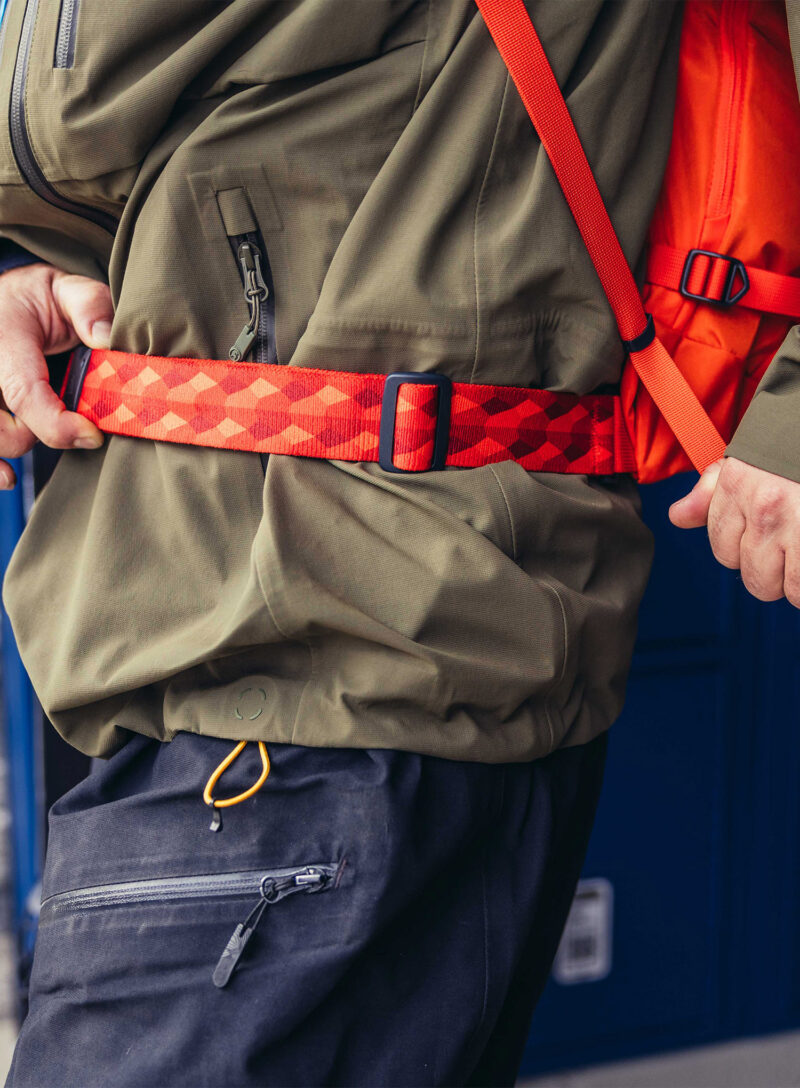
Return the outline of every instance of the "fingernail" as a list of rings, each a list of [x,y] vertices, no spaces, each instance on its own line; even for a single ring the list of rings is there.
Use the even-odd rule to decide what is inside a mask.
[[[102,438],[96,437],[83,437],[76,439],[73,443],[73,448],[82,449],[97,449],[101,447],[103,443]]]
[[[112,327],[110,322],[106,320],[100,320],[91,325],[90,332],[93,339],[104,347],[108,347],[110,343],[111,329]]]
[[[6,470],[0,470],[0,489],[11,489],[14,485],[14,480],[10,473]]]

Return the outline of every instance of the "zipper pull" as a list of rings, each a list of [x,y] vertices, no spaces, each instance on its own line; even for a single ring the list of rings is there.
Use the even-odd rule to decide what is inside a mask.
[[[256,295],[263,303],[269,296],[269,290],[263,278],[261,267],[261,253],[258,247],[245,240],[240,244],[237,253],[244,274],[245,294],[248,300]]]
[[[234,361],[242,361],[246,356],[250,350],[257,336],[258,322],[256,315],[256,320],[247,324],[239,335],[233,346],[229,352],[229,358]]]
[[[229,357],[234,361],[241,361],[246,357],[257,337],[258,333],[262,303],[269,297],[269,290],[263,278],[261,267],[261,254],[259,249],[248,241],[243,241],[238,248],[237,255],[242,268],[245,294],[250,311],[250,318],[229,352]]]
[[[261,883],[260,899],[243,923],[237,925],[226,946],[213,972],[212,979],[215,986],[220,989],[226,986],[237,967],[245,948],[256,929],[267,906],[300,891],[311,891],[322,887],[330,880],[330,876],[320,870],[310,867],[304,870],[282,877],[264,877]]]
[[[244,923],[239,923],[230,938],[216,966],[212,976],[214,985],[218,988],[225,987],[237,966],[245,948],[256,928],[266,907],[270,904],[268,899],[263,897],[248,916]]]

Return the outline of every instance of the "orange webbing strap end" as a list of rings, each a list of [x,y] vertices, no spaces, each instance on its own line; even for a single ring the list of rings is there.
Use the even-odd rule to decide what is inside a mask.
[[[477,0],[478,7],[516,86],[551,163],[613,311],[622,340],[626,343],[640,341],[650,325],[638,291],[557,81],[522,0]],[[631,361],[662,414],[699,471],[723,454],[725,442],[664,347],[654,338],[647,346],[631,351]]]

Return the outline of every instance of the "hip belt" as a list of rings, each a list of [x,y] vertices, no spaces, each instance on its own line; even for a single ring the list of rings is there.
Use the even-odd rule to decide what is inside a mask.
[[[226,360],[164,357],[79,347],[73,352],[61,395],[68,408],[88,418],[104,433],[222,449],[377,463],[388,472],[412,472],[453,467],[475,467],[511,459],[528,470],[562,473],[603,474],[635,472],[636,464],[619,397],[608,394],[579,395],[519,387],[460,383],[436,373],[365,374]]]

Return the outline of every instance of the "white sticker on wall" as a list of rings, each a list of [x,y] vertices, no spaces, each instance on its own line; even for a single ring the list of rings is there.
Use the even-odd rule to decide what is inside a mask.
[[[583,880],[579,882],[553,967],[553,976],[558,983],[566,985],[602,980],[610,974],[612,963],[613,914],[613,887],[607,880],[600,878]]]

